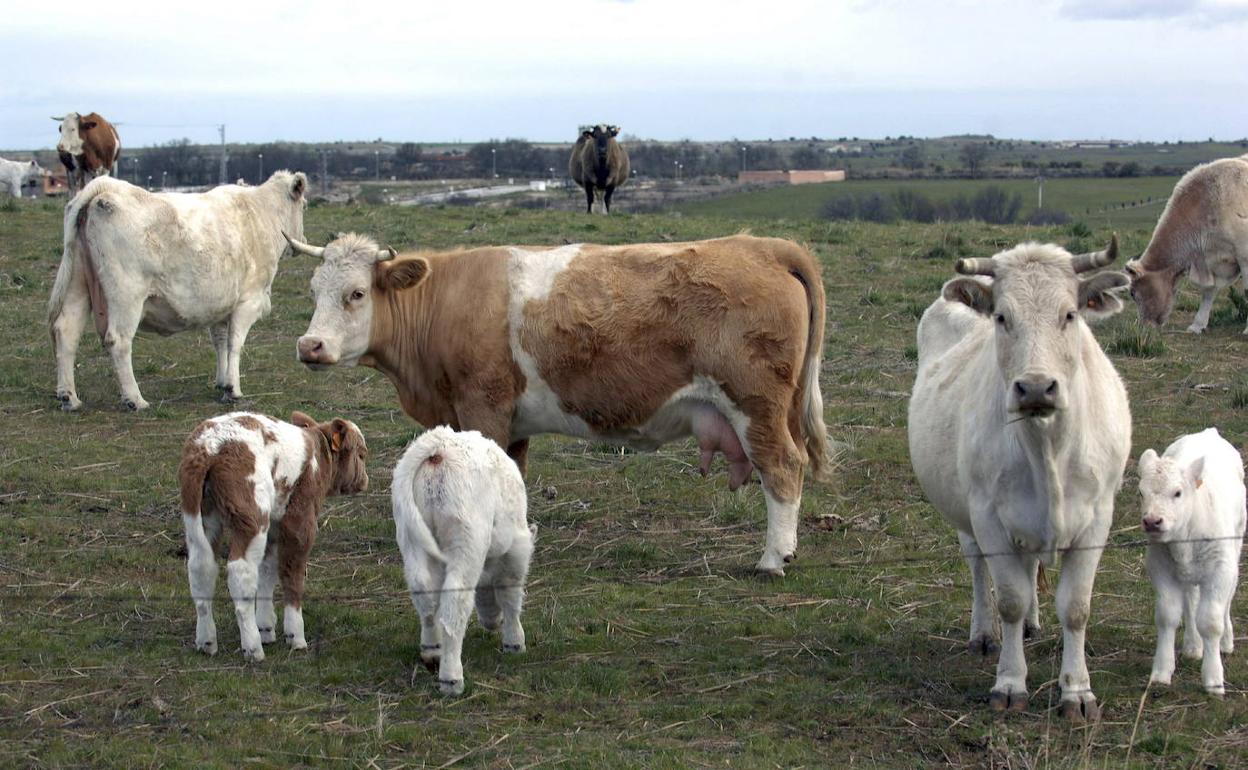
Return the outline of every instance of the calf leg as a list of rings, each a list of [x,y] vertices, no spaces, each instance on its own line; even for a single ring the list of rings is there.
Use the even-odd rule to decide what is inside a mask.
[[[77,398],[74,371],[76,354],[82,333],[91,311],[88,292],[79,266],[75,264],[72,268],[73,273],[60,310],[50,324],[55,352],[57,375],[56,395],[64,410],[73,411],[81,408],[82,402]]]
[[[443,583],[444,565],[418,550],[410,559],[405,549],[404,554],[404,573],[412,603],[418,614],[421,626],[420,653],[423,665],[432,672],[437,670],[442,654],[442,639],[436,622],[439,606],[439,590]]]
[[[1203,643],[1202,682],[1208,694],[1220,697],[1225,694],[1223,665],[1221,659],[1222,639],[1227,630],[1226,622],[1230,602],[1234,589],[1234,583],[1226,581],[1223,576],[1217,576],[1202,587],[1199,606],[1197,610],[1197,624]]]
[[[274,606],[274,590],[278,580],[279,545],[271,535],[267,541],[265,554],[259,565],[258,587],[256,601],[256,620],[261,642],[267,644],[275,641],[276,616]]]
[[[971,571],[973,599],[969,646],[971,652],[986,656],[997,652],[999,648],[993,624],[994,613],[991,604],[991,590],[987,564],[973,534],[958,531],[958,535],[963,555]]]
[[[245,658],[258,662],[263,661],[265,656],[256,622],[256,606],[259,566],[263,556],[266,538],[266,533],[262,530],[254,533],[235,532],[232,537],[230,559],[227,564],[227,579],[239,628],[241,644]]]
[[[520,620],[524,595],[524,587],[534,546],[531,530],[525,530],[523,535],[517,535],[510,551],[502,557],[500,567],[497,573],[495,591],[498,603],[502,609],[502,648],[504,652],[518,653],[524,651],[526,647],[525,633]]]
[[[475,605],[479,621],[484,628],[491,631],[499,630],[501,619],[501,612],[499,603],[496,596],[494,584],[498,578],[487,571],[482,577],[482,583],[475,589]]]
[[[283,633],[291,650],[302,650],[307,648],[302,610],[307,561],[316,536],[316,510],[290,506],[279,524],[278,570],[283,590],[284,613],[283,618]]]
[[[1075,723],[1099,719],[1100,710],[1091,687],[1085,654],[1085,638],[1095,574],[1107,535],[1112,514],[1098,517],[1085,536],[1076,540],[1063,556],[1061,573],[1057,589],[1057,610],[1063,633],[1061,671],[1060,676],[1062,716]]]
[[[212,544],[205,533],[201,515],[183,512],[183,519],[188,555],[187,568],[190,593],[196,610],[196,649],[210,655],[215,655],[217,651],[217,634],[212,611],[212,603],[218,569]]]
[[[215,387],[219,390],[226,390],[229,386],[228,368],[229,364],[229,321],[209,326],[209,334],[216,353]]]
[[[438,675],[439,688],[443,694],[458,695],[464,692],[464,680],[462,662],[462,644],[473,606],[473,594],[480,578],[483,565],[476,559],[457,559],[452,556],[446,570],[439,598],[436,622],[443,646]]]
[[[1200,603],[1201,589],[1199,585],[1190,585],[1183,588],[1184,636],[1183,635],[1182,655],[1186,658],[1194,660],[1202,660],[1203,652],[1203,646],[1197,618],[1197,611]]]
[[[1217,288],[1216,284],[1201,288],[1201,300],[1200,305],[1192,323],[1187,329],[1188,332],[1199,334],[1206,328],[1208,323]]]
[[[1167,686],[1171,683],[1175,667],[1175,647],[1176,633],[1182,617],[1185,601],[1183,589],[1159,560],[1154,561],[1154,549],[1159,546],[1153,546],[1149,552],[1147,562],[1156,594],[1155,619],[1157,638],[1150,681]]]

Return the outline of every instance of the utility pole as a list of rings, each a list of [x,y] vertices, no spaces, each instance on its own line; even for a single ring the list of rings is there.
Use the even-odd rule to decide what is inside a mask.
[[[323,149],[318,152],[320,152],[321,170],[320,174],[321,180],[321,189],[322,195],[327,195],[328,189],[327,152]]]
[[[221,151],[219,166],[219,185],[225,185],[227,174],[227,156],[225,138],[225,134],[226,124],[219,124],[218,127],[220,137]]]
[[[1037,209],[1043,209],[1043,188],[1044,178],[1042,175],[1038,175],[1035,179],[1038,186],[1038,198]]]

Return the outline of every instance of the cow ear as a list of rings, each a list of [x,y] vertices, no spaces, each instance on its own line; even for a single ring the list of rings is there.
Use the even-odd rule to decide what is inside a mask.
[[[942,289],[942,297],[947,301],[961,303],[978,313],[985,315],[990,314],[993,306],[992,299],[992,284],[980,279],[968,277],[959,277],[948,281]]]
[[[1152,468],[1158,460],[1158,455],[1155,450],[1149,448],[1142,453],[1137,464],[1138,475],[1142,476],[1150,472]]]
[[[318,425],[317,421],[312,418],[308,415],[299,411],[293,411],[291,415],[290,422],[298,427],[302,428],[317,427]]]
[[[1138,260],[1129,260],[1124,266],[1124,271],[1128,276],[1130,280],[1134,281],[1141,276],[1141,272],[1138,267]]]
[[[1131,283],[1127,274],[1119,271],[1105,271],[1080,281],[1077,296],[1078,306],[1083,317],[1088,320],[1098,320],[1111,317],[1121,311],[1124,305],[1117,293]]]
[[[414,287],[420,283],[427,277],[431,267],[425,258],[416,258],[397,262],[384,262],[378,263],[377,285],[383,290],[398,291]]]
[[[336,453],[341,451],[343,447],[349,444],[351,426],[347,421],[340,418],[335,418],[331,424],[329,437],[331,450]]]
[[[1187,479],[1193,488],[1199,488],[1203,483],[1203,474],[1205,463],[1205,457],[1202,455],[1190,463],[1186,469],[1186,473]]]
[[[614,137],[618,135],[621,129],[617,126],[611,126],[609,129],[611,136]]]
[[[298,172],[294,174],[294,179],[291,185],[290,192],[291,198],[296,201],[301,199],[305,195],[307,184],[307,176],[302,172]]]
[[[80,124],[80,129],[85,130],[89,130],[94,128],[98,126],[98,123],[95,121],[85,121]]]

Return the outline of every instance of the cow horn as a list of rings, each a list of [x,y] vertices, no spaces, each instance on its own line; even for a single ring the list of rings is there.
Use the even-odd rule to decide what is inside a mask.
[[[1113,263],[1118,258],[1118,238],[1115,232],[1107,249],[1100,251],[1084,253],[1072,257],[1072,267],[1075,273],[1079,273],[1106,266]]]
[[[282,230],[283,235],[295,252],[304,254],[318,258],[322,258],[325,252],[325,247],[316,247],[293,239]]]
[[[995,264],[992,258],[967,258],[959,259],[955,264],[955,271],[964,275],[976,275],[995,276]]]
[[[60,116],[62,117],[51,117],[51,119],[58,122],[63,121],[65,116]]]
[[[376,260],[380,262],[388,261],[394,259],[397,255],[398,252],[392,247],[387,246],[378,250]]]

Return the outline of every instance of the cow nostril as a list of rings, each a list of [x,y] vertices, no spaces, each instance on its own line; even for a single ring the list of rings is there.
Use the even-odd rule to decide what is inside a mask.
[[[1051,396],[1056,394],[1058,386],[1057,380],[1052,380],[1048,386],[1045,391],[1046,394]]]
[[[1025,385],[1020,381],[1015,381],[1014,386],[1016,393],[1020,396],[1027,396],[1027,389]]]

